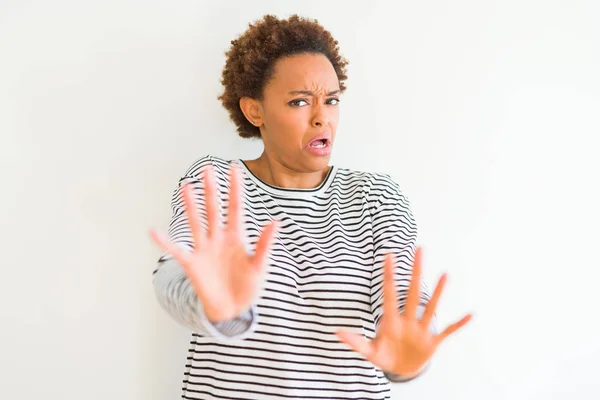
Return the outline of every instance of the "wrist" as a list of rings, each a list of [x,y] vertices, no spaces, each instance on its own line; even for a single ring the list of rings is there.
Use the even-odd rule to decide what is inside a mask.
[[[412,371],[403,371],[402,373],[384,372],[387,378],[392,382],[405,382],[409,381],[418,377],[428,368],[429,362],[427,362],[416,370]]]

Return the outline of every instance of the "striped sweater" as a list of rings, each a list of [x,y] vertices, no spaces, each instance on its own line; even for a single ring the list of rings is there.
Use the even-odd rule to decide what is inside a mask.
[[[188,249],[194,247],[183,203],[183,183],[192,182],[197,193],[203,193],[201,170],[209,164],[213,166],[221,205],[221,221],[226,222],[229,187],[228,174],[233,162],[241,166],[242,176],[244,243],[251,254],[263,228],[273,218],[281,221],[269,255],[266,280],[258,301],[248,310],[233,320],[212,324],[205,317],[202,306],[179,264],[167,253],[163,253],[153,274],[153,283],[158,301],[171,317],[193,331],[185,368],[182,399],[359,399],[390,399],[390,382],[403,382],[402,378],[381,370],[339,341],[335,334],[336,329],[349,330],[373,339],[383,314],[383,261],[386,253],[393,252],[396,258],[395,275],[400,313],[404,307],[416,245],[417,227],[407,199],[395,181],[387,174],[360,172],[333,166],[322,183],[314,189],[289,189],[272,186],[262,181],[250,171],[242,160],[227,160],[206,154],[190,166],[173,191],[171,203],[172,215],[168,231],[171,240]],[[429,299],[429,290],[422,281],[419,313]],[[204,227],[207,227],[203,198],[198,200],[198,214]],[[435,331],[435,319],[430,328]]]

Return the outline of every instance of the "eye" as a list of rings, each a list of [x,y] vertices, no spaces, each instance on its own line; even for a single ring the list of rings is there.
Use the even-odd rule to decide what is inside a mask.
[[[308,103],[306,100],[302,99],[297,99],[295,100],[291,100],[293,101],[289,102],[290,105],[296,107],[300,107],[304,105],[305,104],[300,104],[303,103],[309,104]]]
[[[339,98],[331,98],[329,99],[328,100],[328,104],[335,105],[339,104],[340,100]]]

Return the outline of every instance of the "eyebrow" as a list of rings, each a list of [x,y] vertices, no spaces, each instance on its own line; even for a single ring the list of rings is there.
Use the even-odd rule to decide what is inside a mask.
[[[305,90],[297,90],[289,92],[289,94],[293,95],[298,94],[300,94],[312,96],[315,94],[311,91]],[[327,92],[327,96],[329,96],[337,94],[341,92],[340,90],[335,90],[328,93]]]

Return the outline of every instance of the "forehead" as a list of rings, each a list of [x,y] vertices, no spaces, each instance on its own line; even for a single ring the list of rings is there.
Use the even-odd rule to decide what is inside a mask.
[[[299,90],[303,89],[316,91],[321,90],[331,91],[339,89],[339,83],[336,72],[331,63],[326,56],[319,54],[303,54],[283,58],[277,61],[275,65],[273,78],[269,84],[273,89],[280,90]]]

